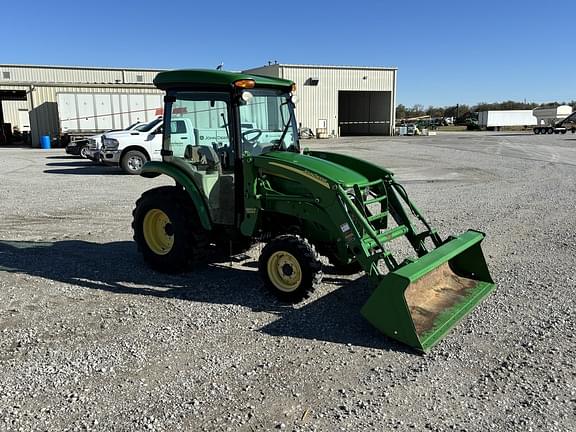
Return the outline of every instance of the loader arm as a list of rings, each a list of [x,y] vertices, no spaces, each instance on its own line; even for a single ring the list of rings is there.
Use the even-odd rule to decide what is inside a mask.
[[[281,214],[297,218],[308,238],[317,245],[326,242],[338,245],[336,251],[343,262],[358,261],[376,288],[362,310],[363,315],[382,332],[419,350],[426,351],[439,341],[455,324],[478,304],[495,286],[489,274],[480,246],[485,234],[473,231],[443,240],[410,200],[404,187],[395,180],[392,172],[364,161],[343,155],[324,152],[311,152],[307,155],[274,152],[252,160],[252,180],[246,192],[252,192],[252,207],[255,213]],[[398,259],[391,251],[389,244],[402,237],[407,239],[416,255]]]

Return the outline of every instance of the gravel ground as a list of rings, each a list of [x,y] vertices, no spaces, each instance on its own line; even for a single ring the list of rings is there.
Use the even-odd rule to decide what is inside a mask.
[[[132,205],[143,191],[169,181],[126,176],[116,170],[66,156],[63,151],[0,148],[0,430],[113,430],[350,431],[354,430],[509,431],[576,431],[575,337],[576,193],[576,137],[572,135],[537,136],[526,134],[480,133],[444,133],[434,137],[372,138],[304,141],[303,145],[353,154],[391,168],[404,183],[411,196],[443,236],[474,228],[488,233],[482,247],[499,288],[427,355],[420,355],[384,337],[363,320],[358,311],[372,290],[365,277],[340,277],[326,265],[324,282],[311,298],[295,307],[285,307],[264,291],[255,267],[258,247],[241,257],[182,276],[163,276],[148,270],[137,254],[130,228]]]

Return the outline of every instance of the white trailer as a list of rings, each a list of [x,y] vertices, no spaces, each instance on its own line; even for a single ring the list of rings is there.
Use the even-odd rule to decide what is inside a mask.
[[[567,105],[561,105],[561,106],[549,108],[537,108],[532,111],[537,120],[537,122],[533,130],[535,134],[539,134],[566,133],[569,128],[574,134],[576,131],[576,126],[572,114],[572,107]]]
[[[162,94],[78,93],[57,93],[57,99],[60,135],[63,143],[108,131],[124,129],[136,122],[147,122],[152,120],[159,114],[162,107]]]
[[[491,111],[487,111],[479,112],[478,117],[478,123],[480,127],[489,128],[495,128],[509,126],[534,126],[537,124],[534,116],[531,110],[501,110],[499,111],[493,110]]]

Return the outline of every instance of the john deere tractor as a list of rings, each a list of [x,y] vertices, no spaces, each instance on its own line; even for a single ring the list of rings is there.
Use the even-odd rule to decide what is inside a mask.
[[[133,223],[134,237],[145,261],[153,268],[165,272],[188,272],[216,248],[231,255],[244,251],[256,242],[266,242],[259,258],[259,271],[266,286],[284,302],[298,302],[309,295],[322,278],[320,253],[342,272],[364,271],[376,287],[361,311],[366,319],[388,336],[422,351],[429,349],[494,288],[480,245],[485,235],[472,229],[458,236],[444,239],[431,227],[390,171],[363,160],[336,153],[302,150],[299,144],[294,110],[295,86],[291,81],[261,76],[210,70],[179,70],[159,73],[153,83],[165,92],[164,127],[162,162],[148,162],[141,173],[145,178],[166,175],[174,178],[175,184],[146,191],[136,204]],[[405,253],[401,258],[393,250]]]

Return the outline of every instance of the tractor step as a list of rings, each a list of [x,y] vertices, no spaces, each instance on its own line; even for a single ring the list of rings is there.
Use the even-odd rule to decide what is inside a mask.
[[[384,212],[370,216],[367,217],[367,220],[370,222],[384,218],[388,216],[390,214],[387,212]]]
[[[386,199],[388,197],[385,195],[381,195],[383,196],[378,196],[374,198],[365,200],[364,203],[365,206],[372,204],[378,203]]]
[[[380,243],[385,243],[402,236],[408,232],[408,228],[404,225],[400,225],[400,226],[384,231],[378,234],[377,237]],[[365,236],[362,241],[368,249],[372,249],[378,246],[378,243],[372,238],[368,236]]]

